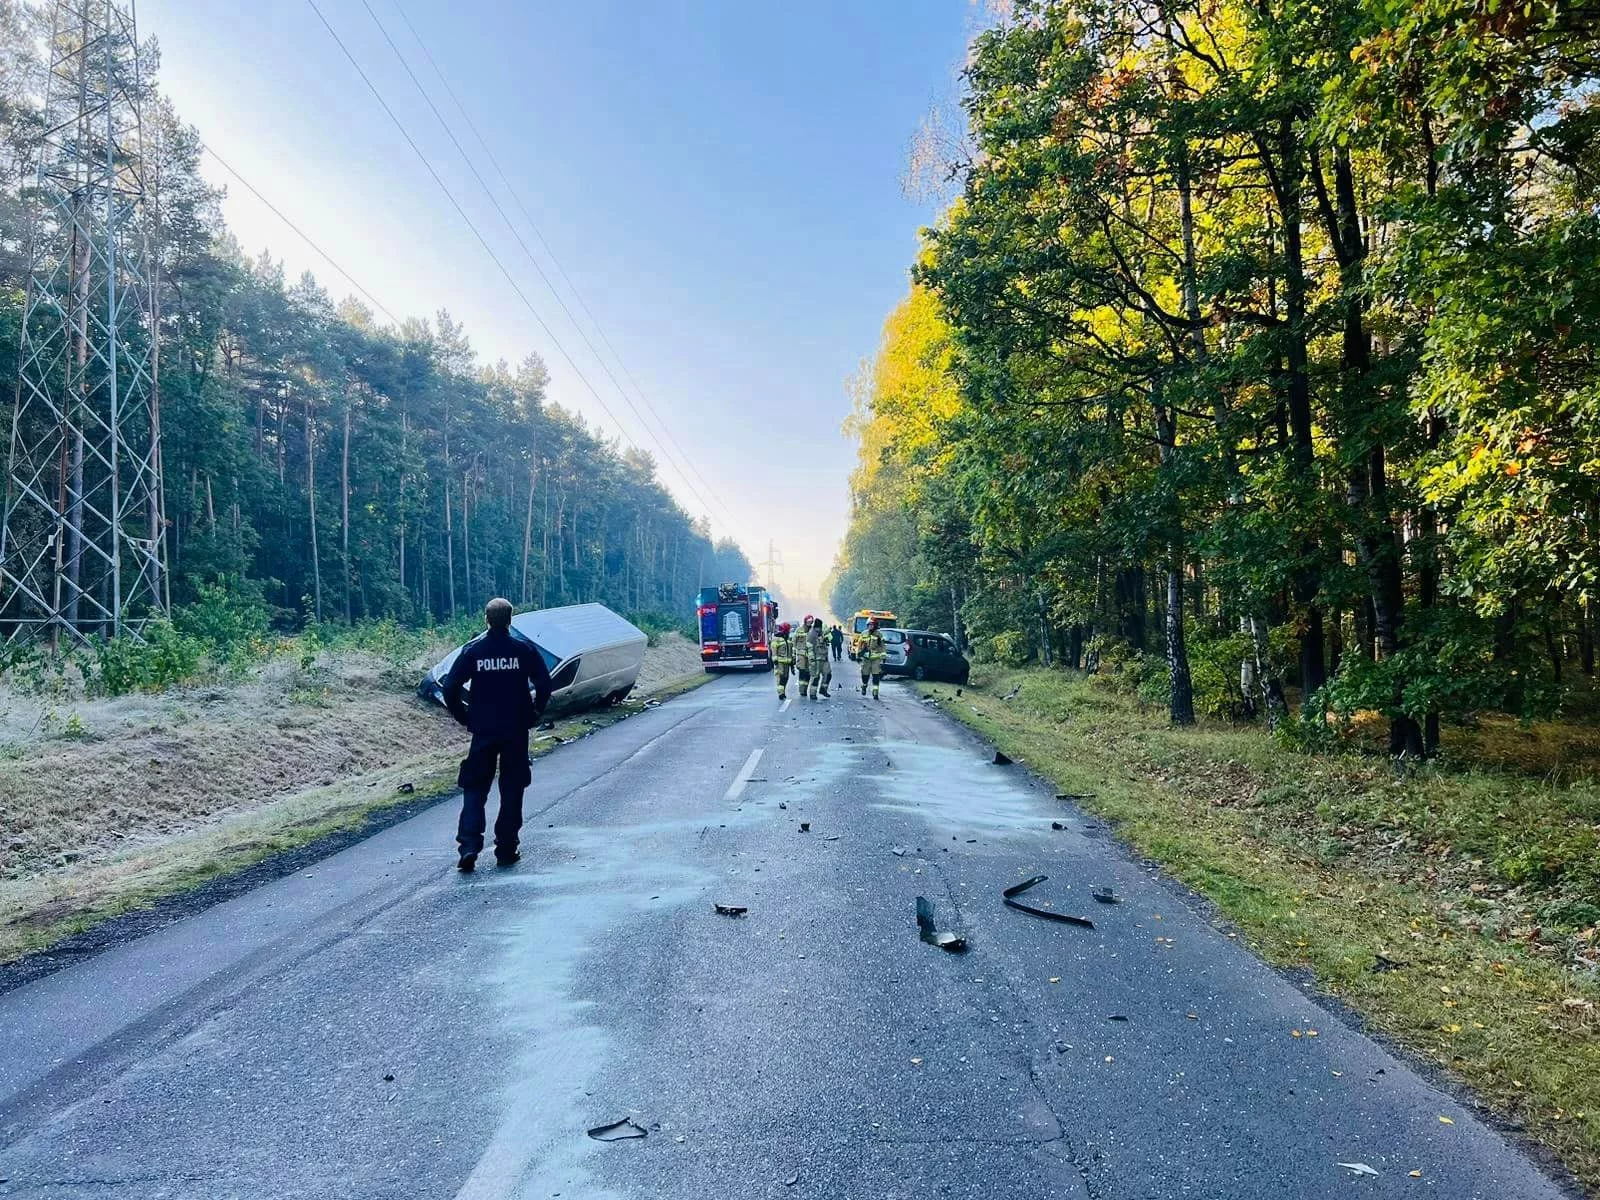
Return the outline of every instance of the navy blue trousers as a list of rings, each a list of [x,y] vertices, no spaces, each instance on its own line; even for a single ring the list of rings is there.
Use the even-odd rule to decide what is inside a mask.
[[[500,803],[494,829],[494,841],[497,852],[508,853],[517,849],[523,818],[523,794],[531,779],[527,731],[518,734],[496,737],[474,734],[467,756],[460,765],[457,784],[463,789],[463,804],[458,827],[457,841],[462,854],[479,854],[484,847],[488,793],[498,770]]]

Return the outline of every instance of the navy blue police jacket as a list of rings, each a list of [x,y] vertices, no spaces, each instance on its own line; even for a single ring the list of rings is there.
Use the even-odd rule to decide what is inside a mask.
[[[475,735],[489,737],[508,737],[524,733],[535,725],[549,702],[552,690],[550,673],[539,650],[531,641],[512,632],[489,629],[462,648],[442,684],[445,703],[452,715]]]

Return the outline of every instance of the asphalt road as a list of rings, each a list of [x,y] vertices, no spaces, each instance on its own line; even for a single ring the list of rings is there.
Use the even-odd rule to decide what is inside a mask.
[[[1162,1198],[1435,1197],[1529,1200],[1563,1195],[1494,1130],[1245,951],[1178,892],[1017,767],[994,766],[975,740],[894,684],[876,704],[842,685],[830,701],[777,706],[770,676],[728,677],[576,743],[537,763],[522,865],[461,878],[453,869],[454,804],[445,803],[295,875],[0,996],[0,1195],[38,1197],[462,1197]],[[1093,918],[1093,930],[1045,921],[1002,906],[1001,889],[1039,872],[1050,877],[1027,897]],[[920,894],[971,948],[958,956],[919,941],[913,907]],[[603,1143],[585,1131],[631,1116],[649,1135]],[[1123,904],[1094,904],[1092,885],[1113,885]],[[745,917],[717,916],[714,902],[749,906]]]

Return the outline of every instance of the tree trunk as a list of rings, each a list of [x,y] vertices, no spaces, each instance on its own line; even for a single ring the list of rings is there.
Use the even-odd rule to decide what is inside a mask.
[[[350,466],[351,417],[350,406],[347,398],[343,415],[343,433],[341,459],[341,497],[342,501],[341,524],[341,548],[343,567],[344,599],[344,619],[347,624],[353,623],[350,550]]]
[[[457,614],[457,605],[455,589],[453,551],[454,534],[449,474],[447,470],[445,477],[445,486],[444,499],[446,559],[448,586],[447,590],[450,620],[454,620]]]
[[[531,552],[531,539],[537,478],[534,469],[530,463],[528,497],[526,511],[522,558],[521,588],[520,593],[522,603],[527,604],[529,600],[529,567]]]
[[[1170,695],[1169,711],[1173,725],[1186,726],[1195,724],[1192,682],[1184,635],[1183,577],[1184,551],[1181,539],[1175,537],[1170,546],[1167,576],[1166,646],[1169,669]]]
[[[1302,237],[1304,170],[1304,152],[1293,116],[1281,116],[1278,133],[1278,171],[1274,182],[1283,226],[1284,249],[1285,359],[1285,390],[1291,436],[1291,460],[1303,487],[1309,494],[1315,490],[1314,436],[1308,365],[1308,285],[1305,273]],[[1304,562],[1295,573],[1292,592],[1301,611],[1300,664],[1301,684],[1306,701],[1326,683],[1323,613],[1317,599],[1321,586],[1320,545],[1308,536]]]
[[[308,510],[310,531],[310,544],[314,589],[313,594],[315,619],[319,624],[323,621],[322,592],[315,498],[314,453],[314,434],[311,397],[308,393],[305,403],[305,418]]]

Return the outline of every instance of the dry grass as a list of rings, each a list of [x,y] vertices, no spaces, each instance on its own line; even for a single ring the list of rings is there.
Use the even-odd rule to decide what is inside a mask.
[[[959,701],[949,688],[931,688],[947,710],[1071,792],[1090,795],[1082,804],[1112,821],[1124,839],[1211,900],[1269,962],[1311,971],[1320,986],[1356,1009],[1371,1026],[1474,1090],[1488,1108],[1553,1150],[1585,1186],[1600,1195],[1600,970],[1595,927],[1600,918],[1600,790],[1593,781],[1600,757],[1581,753],[1593,736],[1583,728],[1552,726],[1529,737],[1497,719],[1447,739],[1448,765],[1398,776],[1388,760],[1354,755],[1310,756],[1281,747],[1257,730],[1215,725],[1173,731],[1159,715],[1088,681],[1030,671],[981,673]],[[1010,703],[996,698],[1021,685]]]

